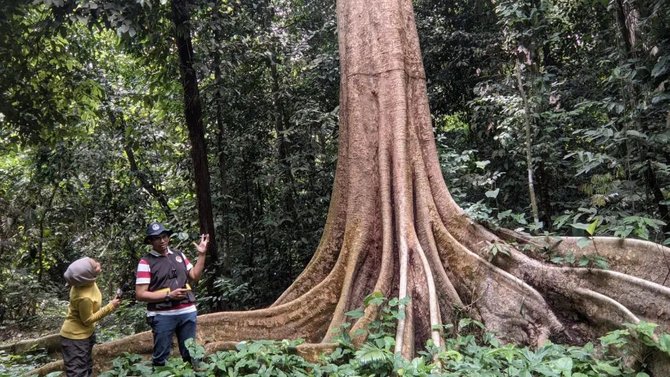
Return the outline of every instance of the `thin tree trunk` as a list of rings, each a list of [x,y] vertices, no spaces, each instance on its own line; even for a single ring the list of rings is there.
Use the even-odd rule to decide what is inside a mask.
[[[216,88],[215,100],[216,102],[216,122],[218,130],[217,136],[219,179],[221,187],[221,199],[220,208],[222,221],[221,228],[221,233],[223,236],[223,241],[220,245],[221,263],[218,268],[217,275],[228,276],[230,264],[227,245],[229,238],[229,225],[226,216],[228,209],[228,189],[226,163],[227,159],[226,152],[226,137],[227,133],[226,124],[223,117],[223,97],[220,91],[222,84],[222,77],[220,65],[220,56],[217,51],[214,56],[214,69]]]
[[[637,42],[639,26],[639,13],[630,0],[616,0],[615,14],[624,46],[624,49],[629,52],[633,51]]]
[[[38,281],[41,282],[43,277],[44,253],[44,243],[45,223],[48,213],[51,211],[53,202],[54,199],[58,190],[58,184],[54,184],[53,190],[52,191],[39,222],[39,229],[38,252]]]
[[[539,224],[539,214],[538,207],[534,185],[532,151],[532,121],[530,117],[530,107],[526,93],[524,89],[521,73],[521,63],[517,61],[516,68],[516,76],[518,85],[518,89],[521,95],[524,107],[524,117],[525,139],[526,146],[525,153],[527,168],[527,175],[529,195],[533,219],[535,224]]]
[[[633,2],[629,0],[617,0],[616,15],[617,23],[621,38],[622,64],[635,64],[626,62],[638,56],[638,36],[640,32],[640,13]],[[667,205],[661,204],[665,199],[658,184],[652,161],[647,158],[649,146],[642,144],[638,145],[640,162],[646,160],[643,176],[648,188],[648,192],[650,193],[661,218],[666,224],[663,228],[664,232],[670,232],[670,216]],[[631,82],[626,85],[622,93],[623,98],[625,98],[628,112],[633,113],[640,100],[639,90],[635,83]],[[631,122],[625,122],[623,130],[624,133],[633,126],[635,130],[645,133],[649,132],[645,122],[641,122],[638,116],[632,116]],[[631,155],[631,151],[633,147],[633,142],[630,138],[626,138],[625,146],[626,148],[626,166],[630,166]]]
[[[108,116],[112,125],[116,125],[118,121],[118,127],[120,131],[124,151],[126,155],[129,165],[131,174],[139,180],[141,187],[149,193],[160,205],[167,219],[172,219],[172,211],[170,207],[165,193],[157,188],[146,173],[139,169],[132,145],[125,135],[127,125],[121,116],[120,120],[118,119],[112,110],[108,110]]]
[[[196,73],[193,65],[194,55],[190,32],[190,23],[186,0],[172,0],[173,21],[175,28],[175,37],[179,58],[179,65],[184,95],[184,104],[185,118],[189,133],[189,137],[191,144],[191,157],[193,163],[196,195],[200,229],[200,233],[208,233],[210,237],[210,247],[208,253],[211,258],[207,265],[215,265],[218,257],[215,225],[213,219],[212,206],[210,192],[210,176],[208,166],[206,145],[202,118],[201,101]]]
[[[665,233],[670,232],[670,216],[667,205],[661,204],[666,200],[658,183],[653,167],[651,160],[647,160],[646,163],[645,176],[647,184],[660,215],[660,219],[664,221],[663,232]]]
[[[551,179],[547,173],[543,162],[541,160],[537,167],[536,181],[537,181],[539,201],[539,212],[541,220],[545,226],[544,229],[550,230],[552,225],[553,209],[551,204],[550,185]]]

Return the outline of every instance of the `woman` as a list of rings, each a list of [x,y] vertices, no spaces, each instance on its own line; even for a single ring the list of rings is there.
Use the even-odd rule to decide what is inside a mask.
[[[114,298],[105,306],[101,308],[102,295],[95,281],[101,270],[100,263],[90,258],[86,257],[78,260],[69,265],[64,275],[66,282],[71,286],[68,313],[60,332],[63,360],[67,377],[88,377],[93,375],[92,347],[95,343],[94,324],[101,319],[109,314],[119,306],[120,298]]]

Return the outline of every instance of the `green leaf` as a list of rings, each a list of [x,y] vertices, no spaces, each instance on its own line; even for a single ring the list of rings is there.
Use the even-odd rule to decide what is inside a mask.
[[[577,244],[580,248],[584,248],[588,246],[591,242],[591,240],[589,238],[583,237],[577,240]]]
[[[482,323],[472,319],[468,318],[463,318],[459,321],[458,325],[458,329],[460,330],[471,325],[471,324],[476,326],[480,328],[484,328],[484,326]]]
[[[594,234],[599,221],[597,220],[589,224],[580,223],[576,223],[570,224],[573,228],[585,230],[589,235],[593,235]]]
[[[366,343],[357,351],[355,353],[356,358],[361,365],[366,365],[381,362],[387,360],[392,353],[390,352],[370,344]]]
[[[552,362],[553,366],[557,369],[562,372],[564,376],[569,376],[572,371],[573,366],[573,362],[572,358],[568,357],[563,357],[559,359]]]
[[[627,338],[629,335],[629,330],[616,330],[610,332],[606,335],[600,338],[600,341],[603,346],[607,346],[611,345],[619,347],[627,343],[628,342]]]
[[[657,62],[652,70],[651,75],[654,79],[655,78],[659,77],[667,72],[670,67],[670,56],[666,55],[664,55]]]
[[[366,306],[373,305],[379,305],[383,304],[386,300],[386,299],[381,292],[377,291],[376,291],[365,297],[364,301],[364,305]]]
[[[609,265],[606,259],[605,259],[601,257],[597,257],[594,262],[596,267],[604,270],[608,270],[609,269]]]
[[[555,256],[550,259],[550,260],[552,263],[559,264],[563,264],[564,262],[564,258],[560,256]]]
[[[500,189],[496,189],[494,190],[485,192],[485,196],[491,198],[497,198],[497,197],[499,193]]]
[[[589,234],[590,235],[594,235],[599,222],[600,221],[596,220],[589,224],[589,225],[586,230]]]
[[[654,323],[643,321],[640,322],[633,326],[637,333],[645,336],[649,338],[653,338],[654,336],[654,332],[658,325]]]
[[[360,318],[364,315],[364,311],[363,310],[359,308],[345,313],[346,316],[355,319]]]
[[[635,130],[627,130],[626,132],[626,136],[632,136],[641,139],[645,140],[648,139],[647,135]]]
[[[442,359],[460,361],[463,359],[463,355],[459,352],[455,350],[447,350],[440,353],[439,356]]]
[[[659,349],[668,354],[670,354],[670,335],[668,334],[662,334],[659,338]]]
[[[598,372],[603,372],[610,376],[618,376],[622,375],[622,374],[619,368],[610,364],[606,362],[598,361],[596,361],[596,365],[592,367],[594,370]]]
[[[630,234],[634,229],[634,227],[630,226],[626,226],[624,227],[620,227],[616,228],[614,235],[615,237],[624,238],[628,237]]]

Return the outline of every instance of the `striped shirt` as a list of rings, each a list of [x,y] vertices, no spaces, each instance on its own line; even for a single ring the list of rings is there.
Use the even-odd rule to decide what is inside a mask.
[[[165,290],[166,293],[184,286],[188,280],[188,272],[194,267],[185,255],[179,251],[168,249],[167,255],[163,255],[153,250],[147,255],[140,259],[137,267],[136,278],[136,285],[149,285],[148,290],[152,292]],[[170,301],[153,303],[147,303],[147,316],[164,315],[175,315],[197,311],[194,300],[191,293],[192,300],[187,299],[179,302]]]

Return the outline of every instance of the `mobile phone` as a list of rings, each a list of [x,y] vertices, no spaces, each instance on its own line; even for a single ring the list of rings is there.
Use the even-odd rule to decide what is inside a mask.
[[[128,291],[130,288],[129,284],[128,283],[124,283],[122,286],[117,289],[115,297],[119,299],[121,299],[124,293]]]

